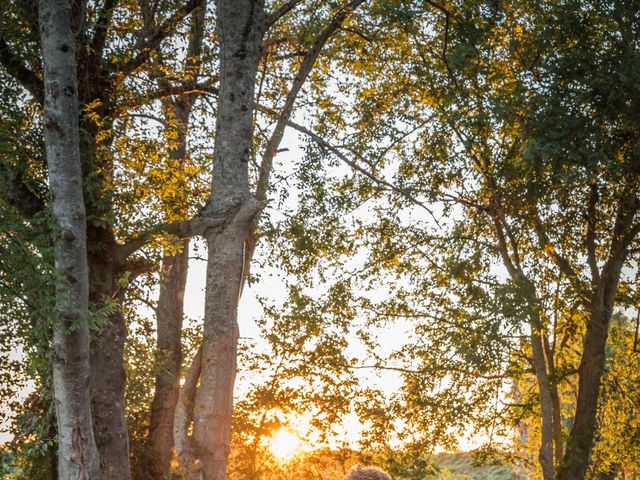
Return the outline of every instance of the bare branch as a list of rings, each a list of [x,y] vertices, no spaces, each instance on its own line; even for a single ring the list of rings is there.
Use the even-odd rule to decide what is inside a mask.
[[[305,0],[289,0],[283,4],[278,8],[266,16],[265,23],[265,30],[267,30],[280,19],[283,17],[294,8]]]
[[[318,36],[302,61],[278,118],[277,122],[271,137],[268,142],[262,159],[255,197],[259,200],[264,200],[269,186],[269,180],[272,164],[293,109],[294,104],[299,93],[322,49],[326,43],[341,26],[348,14],[362,4],[366,0],[352,0],[337,12],[324,30]]]

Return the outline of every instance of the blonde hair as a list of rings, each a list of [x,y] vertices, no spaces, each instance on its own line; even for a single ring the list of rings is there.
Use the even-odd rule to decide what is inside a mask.
[[[391,480],[391,477],[384,471],[376,467],[369,467],[357,466],[352,469],[349,473],[343,480]]]

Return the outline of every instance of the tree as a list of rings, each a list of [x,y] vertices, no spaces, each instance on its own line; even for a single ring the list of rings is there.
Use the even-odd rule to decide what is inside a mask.
[[[79,129],[77,120],[79,115],[77,91],[75,45],[71,10],[68,2],[43,0],[39,5],[39,12],[44,78],[44,131],[53,214],[56,224],[53,230],[55,247],[56,287],[56,323],[53,329],[52,359],[53,365],[53,391],[57,421],[58,445],[58,477],[63,480],[75,478],[90,479],[99,476],[99,458],[93,433],[89,391],[89,368],[88,279],[86,237],[86,223],[81,166]]]
[[[508,376],[525,373],[512,360],[523,355],[535,374],[542,429],[539,458],[545,478],[573,478],[584,478],[595,438],[599,385],[603,378],[607,334],[614,305],[628,306],[622,293],[630,287],[622,266],[633,266],[638,233],[638,170],[633,148],[638,130],[633,118],[635,86],[627,82],[637,63],[632,32],[638,23],[631,5],[556,3],[540,6],[524,2],[500,4],[467,3],[431,4],[428,10],[412,3],[389,8],[389,22],[359,41],[370,51],[392,46],[382,65],[363,65],[347,57],[350,66],[369,80],[366,88],[353,87],[352,102],[328,101],[319,129],[336,139],[333,120],[345,110],[360,112],[350,124],[338,126],[347,133],[338,148],[325,142],[319,153],[349,159],[357,177],[334,175],[308,194],[309,201],[354,205],[347,197],[358,193],[363,202],[375,203],[381,190],[392,194],[390,201],[377,203],[377,222],[359,222],[356,232],[373,237],[372,259],[361,269],[365,275],[392,272],[404,282],[396,300],[374,307],[376,316],[425,319],[415,328],[422,347],[405,350],[408,363],[406,392],[418,415],[437,406],[471,407],[470,398],[459,394],[492,371],[491,358],[501,379],[490,388],[497,400]],[[557,383],[570,381],[571,371],[558,371],[555,364],[572,336],[584,334],[572,431],[565,438]],[[426,209],[441,226],[425,228],[417,213]],[[377,155],[366,148],[374,140],[385,145],[386,156]],[[445,344],[450,363],[445,363],[438,346]],[[528,344],[520,344],[513,336],[528,335]],[[324,216],[326,209],[317,206],[311,213]],[[502,273],[495,272],[495,260],[502,262]],[[415,286],[414,294],[408,294],[406,284]],[[473,339],[488,347],[479,350]],[[446,383],[439,391],[438,378]],[[416,360],[425,364],[416,370]]]
[[[262,4],[250,2],[240,4],[222,1],[217,4],[217,27],[220,40],[220,79],[211,195],[203,214],[216,225],[205,232],[208,250],[203,343],[190,368],[176,413],[176,443],[181,463],[189,475],[215,479],[225,479],[230,440],[233,388],[235,377],[238,338],[237,315],[238,300],[255,243],[255,222],[267,196],[272,165],[296,99],[324,45],[339,28],[348,14],[363,1],[354,1],[339,5],[328,24],[314,40],[301,62],[263,153],[254,195],[250,191],[249,172],[253,139],[255,88],[265,31],[265,15]],[[293,2],[266,19],[267,25],[276,21],[297,3]],[[193,421],[193,437],[187,433]]]

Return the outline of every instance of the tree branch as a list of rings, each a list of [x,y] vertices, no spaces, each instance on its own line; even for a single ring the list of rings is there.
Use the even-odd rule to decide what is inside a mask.
[[[522,274],[521,270],[515,265],[510,256],[506,239],[501,221],[494,207],[489,212],[489,213],[494,223],[495,230],[498,241],[498,249],[503,260],[503,262],[512,280],[516,282],[521,278]]]
[[[265,202],[256,201],[254,198],[229,211],[217,212],[214,214],[208,213],[207,208],[203,209],[202,213],[191,219],[157,224],[129,239],[119,246],[117,252],[117,261],[122,263],[126,262],[128,257],[147,244],[155,237],[159,235],[173,235],[182,239],[191,238],[195,236],[204,236],[208,231],[213,230],[221,231],[239,215],[249,216],[254,214],[265,206]]]
[[[578,292],[586,292],[578,274],[571,265],[568,259],[558,252],[557,248],[553,244],[547,233],[541,218],[536,208],[532,213],[534,225],[534,229],[537,235],[540,246],[545,252],[550,253],[552,258],[562,273],[562,274],[566,276]]]
[[[118,3],[119,0],[104,0],[104,2],[98,16],[95,27],[93,38],[91,42],[90,53],[97,65],[101,64],[102,55],[105,47],[108,30],[113,16],[113,12]]]
[[[265,23],[265,30],[267,30],[280,19],[299,4],[305,0],[289,0],[282,5],[278,8],[266,16]]]
[[[323,47],[335,32],[339,30],[347,15],[361,5],[366,0],[352,0],[337,12],[327,26],[319,35],[303,59],[289,91],[273,132],[267,144],[262,160],[255,195],[258,200],[264,200],[269,186],[269,180],[272,164],[293,109],[294,104],[299,93]]]
[[[218,81],[217,75],[204,82],[193,84],[185,83],[178,85],[173,85],[165,81],[162,86],[156,90],[145,94],[127,103],[123,103],[119,109],[119,115],[129,110],[141,107],[157,100],[162,100],[168,97],[177,96],[194,95],[211,94],[218,95],[218,89],[212,86]]]
[[[627,252],[629,246],[639,233],[640,228],[640,224],[633,224],[633,220],[640,207],[640,200],[637,196],[636,187],[628,186],[622,192],[617,211],[613,229],[609,257],[607,264],[618,262]]]
[[[128,61],[117,66],[116,71],[125,75],[134,71],[141,66],[150,58],[150,54],[158,49],[162,41],[171,35],[174,31],[177,25],[197,8],[202,6],[204,0],[189,0],[182,10],[178,11],[155,30],[140,47],[138,54]]]
[[[595,285],[600,281],[600,272],[597,264],[596,241],[596,207],[599,197],[597,182],[594,180],[590,187],[590,191],[586,213],[587,227],[586,239],[587,257],[588,264],[591,272],[592,284]]]
[[[383,186],[407,199],[411,203],[425,210],[434,218],[432,210],[428,208],[425,204],[417,199],[409,192],[383,179],[379,178],[356,163],[341,152],[338,148],[307,128],[289,120],[287,125],[304,134],[311,138],[314,142],[330,151],[341,161],[353,169],[371,180],[375,183]],[[261,111],[266,113],[277,114],[266,107],[256,106]]]
[[[31,70],[25,66],[23,61],[13,52],[11,48],[6,42],[1,31],[0,34],[0,62],[10,76],[12,77],[30,93],[38,103],[43,104],[44,100],[44,96],[43,81]]]

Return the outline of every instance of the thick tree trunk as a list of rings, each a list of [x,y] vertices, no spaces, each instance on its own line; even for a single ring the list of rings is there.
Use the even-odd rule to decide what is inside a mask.
[[[566,452],[557,476],[558,480],[583,480],[589,466],[597,425],[597,416],[598,400],[603,376],[605,372],[606,346],[613,307],[622,265],[622,260],[604,269],[601,279],[592,300],[590,315],[584,339],[583,351],[578,373],[579,377],[577,402],[573,425],[567,441]]]
[[[150,469],[154,479],[163,480],[169,477],[174,442],[173,435],[174,413],[179,394],[179,385],[182,361],[182,347],[181,338],[183,319],[183,304],[188,268],[189,240],[184,240],[182,246],[182,251],[174,256],[165,256],[162,261],[161,283],[157,311],[157,358],[160,368],[155,380],[155,391],[151,411],[149,442],[150,453]]]
[[[45,87],[45,109],[44,128],[50,188],[54,215],[57,225],[55,231],[55,247],[56,269],[60,275],[56,288],[56,323],[53,336],[53,380],[58,436],[58,475],[60,480],[99,479],[99,459],[92,430],[89,385],[88,272],[86,244],[86,223],[80,153],[78,116],[79,112],[75,52],[75,39],[71,26],[71,4],[65,0],[40,0],[39,8]]]
[[[220,41],[221,68],[211,197],[206,210],[207,215],[227,217],[227,221],[222,228],[207,232],[208,253],[203,342],[201,348],[200,383],[196,390],[192,409],[193,421],[193,437],[187,439],[191,445],[177,445],[180,452],[193,452],[193,460],[181,456],[192,464],[183,466],[188,472],[188,478],[200,478],[204,480],[225,480],[229,450],[238,336],[237,311],[243,273],[245,243],[254,217],[260,209],[260,203],[255,200],[249,191],[248,166],[252,149],[254,88],[264,33],[263,1],[241,0],[218,0],[217,5],[217,25]],[[177,423],[176,432],[189,430]],[[176,423],[179,416],[185,409],[179,408],[176,412]],[[177,436],[176,440],[184,440],[184,436]]]
[[[125,418],[125,397],[126,375],[124,367],[124,348],[127,333],[122,307],[124,293],[118,285],[118,279],[122,272],[116,261],[115,244],[110,242],[108,232],[96,229],[90,236],[92,246],[97,249],[89,253],[91,288],[90,301],[99,309],[107,306],[106,310],[107,316],[92,339],[91,362],[91,392],[94,428],[96,443],[99,448],[102,480],[126,480],[130,477],[129,464],[128,434]]]

